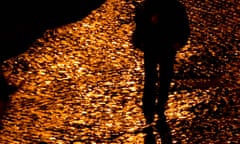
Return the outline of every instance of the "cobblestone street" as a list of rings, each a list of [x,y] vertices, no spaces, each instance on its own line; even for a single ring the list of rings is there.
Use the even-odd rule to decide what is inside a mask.
[[[144,79],[143,58],[143,52],[133,46],[130,40],[135,26],[133,19],[135,6],[142,4],[137,0],[107,0],[100,7],[94,10],[87,16],[81,20],[53,29],[46,30],[43,36],[35,41],[28,50],[17,56],[6,60],[2,67],[4,75],[8,82],[19,89],[10,96],[10,101],[2,121],[3,126],[0,132],[0,144],[38,144],[42,143],[53,144],[107,144],[143,144],[145,134],[143,129],[147,126],[141,109]],[[240,45],[239,41],[240,35],[240,1],[232,0],[227,1],[223,0],[208,1],[188,0],[179,0],[186,6],[190,21],[191,35],[187,45],[177,53],[174,78],[171,87],[166,114],[173,138],[173,143],[192,144],[240,144],[239,120],[240,90]],[[156,132],[159,144],[161,141]]]

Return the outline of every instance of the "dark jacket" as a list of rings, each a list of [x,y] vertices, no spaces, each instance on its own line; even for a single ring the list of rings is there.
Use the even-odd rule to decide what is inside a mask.
[[[159,2],[155,0],[149,0],[144,3],[142,7],[136,8],[135,18],[136,28],[133,34],[133,42],[135,46],[136,47],[141,49],[145,51],[144,47],[146,47],[150,44],[160,44],[167,45],[177,43],[179,43],[181,47],[185,45],[187,41],[190,34],[189,24],[188,19],[185,8],[180,2],[174,0],[170,0],[167,2]],[[148,50],[150,49],[149,47]]]

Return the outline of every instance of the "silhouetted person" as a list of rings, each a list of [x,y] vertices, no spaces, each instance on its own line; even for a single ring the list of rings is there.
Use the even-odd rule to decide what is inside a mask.
[[[164,114],[165,109],[165,105],[168,99],[168,94],[171,80],[172,80],[174,69],[175,56],[178,50],[183,47],[186,43],[190,34],[188,19],[185,8],[181,3],[176,0],[145,0],[142,6],[136,9],[136,17],[135,15],[136,28],[133,34],[133,42],[135,47],[139,48],[144,51],[144,65],[145,75],[144,92],[142,100],[143,104],[143,111],[147,124],[151,124],[154,120],[155,111],[158,115],[157,129],[159,130],[163,143],[171,143],[171,139],[170,130],[166,122],[166,118]],[[161,66],[160,67],[160,71],[157,70],[157,65]],[[160,83],[160,86],[156,86],[156,83]]]

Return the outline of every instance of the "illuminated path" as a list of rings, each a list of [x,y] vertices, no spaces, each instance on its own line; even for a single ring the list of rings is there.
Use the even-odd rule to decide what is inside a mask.
[[[130,42],[131,35],[134,28],[133,15],[134,5],[123,0],[107,0],[104,4],[81,21],[73,23],[51,30],[46,31],[43,37],[37,40],[28,51],[14,58],[7,60],[4,66],[5,76],[14,85],[18,86],[19,90],[11,96],[10,106],[3,120],[3,128],[0,132],[0,144],[28,144],[43,142],[57,144],[67,144],[73,142],[86,143],[119,143],[142,144],[144,132],[133,133],[146,125],[141,108],[141,100],[143,88],[143,53],[139,50],[134,48]],[[240,135],[237,125],[239,121],[239,84],[240,84],[238,59],[240,55],[236,43],[239,36],[239,25],[237,26],[239,14],[234,12],[240,7],[240,3],[233,5],[225,3],[226,10],[217,8],[222,2],[201,4],[192,1],[182,0],[189,11],[191,22],[192,34],[188,45],[178,52],[176,67],[176,77],[173,82],[168,104],[169,108],[166,112],[174,142],[189,143],[238,143]],[[221,21],[221,24],[211,25],[214,20]],[[220,48],[230,48],[227,52]],[[226,14],[231,17],[223,19]],[[206,7],[213,9],[209,12]],[[212,60],[217,63],[210,64]]]

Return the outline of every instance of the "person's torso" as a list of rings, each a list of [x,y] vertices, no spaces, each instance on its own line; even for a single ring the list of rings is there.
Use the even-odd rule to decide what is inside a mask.
[[[140,27],[145,40],[148,41],[155,42],[153,41],[164,42],[171,42],[180,37],[180,33],[182,24],[182,20],[181,19],[185,13],[185,12],[182,8],[178,3],[173,3],[172,5],[164,7],[164,5],[160,6],[150,6],[146,5],[141,11],[139,15],[140,19],[138,23],[137,24],[141,25]]]

